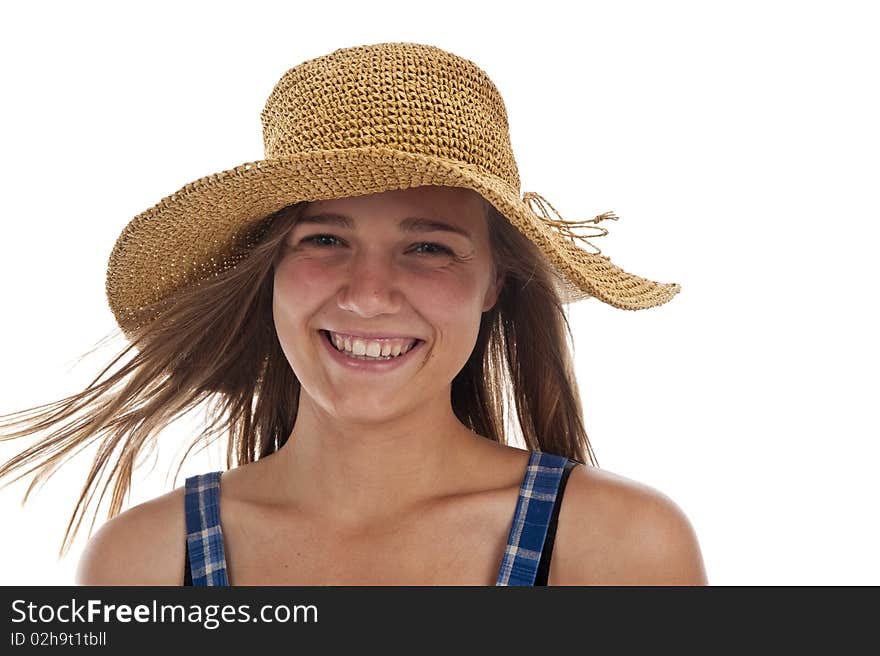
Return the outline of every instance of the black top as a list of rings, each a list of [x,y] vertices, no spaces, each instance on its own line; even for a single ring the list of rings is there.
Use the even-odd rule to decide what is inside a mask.
[[[534,584],[536,586],[547,586],[550,566],[555,539],[559,511],[568,477],[574,466],[578,463],[570,459],[566,463],[559,485],[552,512]],[[184,586],[192,586],[192,576],[188,549],[185,542],[185,557]]]
[[[192,580],[191,567],[189,556],[188,544],[185,541],[185,566],[184,579],[183,586],[192,586],[193,584]]]

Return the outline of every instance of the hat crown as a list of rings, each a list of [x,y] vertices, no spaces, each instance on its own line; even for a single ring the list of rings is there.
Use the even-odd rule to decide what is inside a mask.
[[[520,179],[510,141],[507,114],[503,99],[488,75],[471,61],[433,46],[410,43],[383,43],[341,49],[307,61],[287,71],[273,89],[261,114],[265,159],[281,159],[310,151],[386,147],[394,150],[443,158],[474,167],[477,171],[493,175],[519,191]]]

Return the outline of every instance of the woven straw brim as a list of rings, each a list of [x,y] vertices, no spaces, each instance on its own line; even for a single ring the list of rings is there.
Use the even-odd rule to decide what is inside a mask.
[[[241,239],[254,225],[280,208],[297,202],[323,200],[428,185],[466,187],[480,194],[541,249],[559,277],[557,286],[564,303],[572,303],[592,296],[619,309],[636,310],[660,305],[670,300],[681,289],[677,283],[659,283],[629,273],[611,263],[608,257],[588,252],[542,221],[507,183],[460,162],[380,147],[356,149],[315,151],[288,158],[250,162],[191,182],[130,221],[117,240],[109,260],[106,283],[107,300],[118,323],[127,334],[136,327],[144,308],[169,296],[182,287],[220,271],[247,254]]]

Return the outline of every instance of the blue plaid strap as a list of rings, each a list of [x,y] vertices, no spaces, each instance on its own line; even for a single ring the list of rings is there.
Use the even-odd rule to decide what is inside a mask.
[[[191,568],[193,586],[228,586],[226,564],[220,520],[219,495],[221,470],[187,478],[185,485],[185,510],[187,537],[187,547]]]
[[[559,484],[567,461],[567,457],[534,451],[530,455],[520,491],[508,540],[496,586],[533,586],[536,577]]]

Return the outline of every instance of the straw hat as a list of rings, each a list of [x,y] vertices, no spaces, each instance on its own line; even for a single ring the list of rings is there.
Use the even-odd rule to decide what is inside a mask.
[[[566,304],[592,296],[619,309],[636,310],[662,305],[680,291],[679,284],[655,282],[624,271],[600,253],[581,249],[577,240],[593,247],[575,228],[594,228],[597,237],[608,233],[598,222],[618,219],[611,211],[584,221],[564,221],[545,198],[531,191],[520,195],[520,178],[511,145],[505,104],[491,79],[472,62],[433,46],[410,43],[384,43],[339,49],[287,70],[272,91],[261,113],[265,158],[192,181],[128,222],[110,254],[106,282],[107,299],[117,321],[126,334],[138,327],[149,307],[181,288],[218,273],[242,259],[256,240],[255,227],[268,215],[295,202],[331,199],[426,185],[467,187],[482,195],[543,252],[559,277],[557,287]]]

